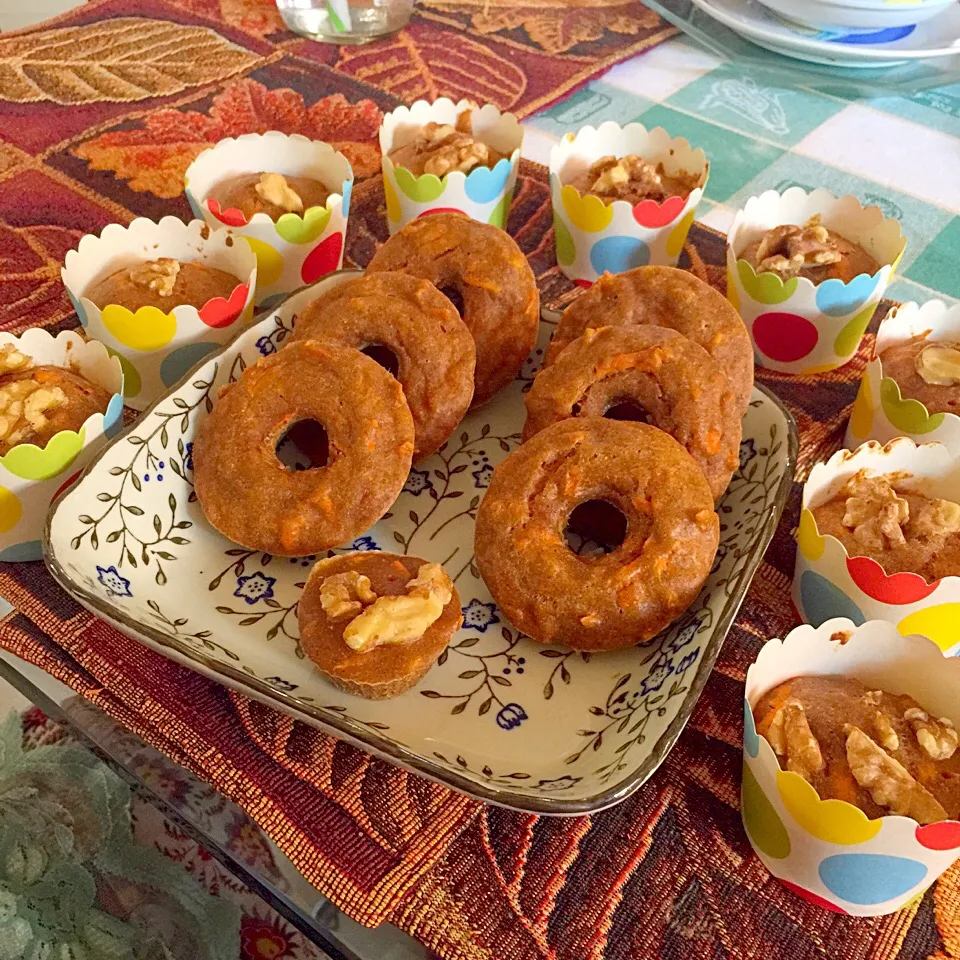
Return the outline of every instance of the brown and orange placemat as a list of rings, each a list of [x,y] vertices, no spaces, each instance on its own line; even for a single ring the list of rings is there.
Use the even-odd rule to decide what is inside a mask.
[[[363,923],[393,922],[442,956],[459,960],[625,960],[781,956],[843,960],[946,959],[960,954],[957,914],[960,870],[951,870],[922,900],[893,917],[858,921],[829,914],[795,897],[771,878],[749,848],[738,813],[743,676],[764,639],[786,633],[796,622],[789,598],[799,486],[686,731],[653,779],[621,805],[591,817],[550,819],[492,808],[400,770],[159,657],[85,612],[55,585],[40,563],[0,567],[0,592],[18,609],[0,625],[0,645],[49,671],[140,736],[213,783],[249,813],[307,877],[344,910]],[[761,377],[789,404],[802,430],[801,472],[838,446],[863,363],[864,353],[844,371],[812,378]],[[554,262],[549,195],[544,168],[525,162],[509,225],[537,273],[546,301],[563,302],[571,293]],[[362,265],[385,236],[382,186],[373,176],[357,188],[347,253]],[[706,280],[722,283],[723,237],[697,226],[683,262]]]

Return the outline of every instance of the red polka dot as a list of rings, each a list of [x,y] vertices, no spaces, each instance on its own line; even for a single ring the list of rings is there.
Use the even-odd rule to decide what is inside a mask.
[[[239,284],[233,291],[229,299],[218,297],[211,299],[198,310],[200,318],[205,325],[214,328],[220,328],[228,326],[235,321],[242,311],[247,299],[248,291],[248,284]]]
[[[233,208],[222,210],[218,201],[214,198],[208,198],[206,202],[210,212],[216,219],[225,224],[231,226],[241,226],[247,224],[247,219],[239,209]]]
[[[438,207],[427,210],[418,215],[418,219],[431,215],[447,213],[458,214],[466,216],[465,212],[459,209],[455,208]]]
[[[898,605],[914,603],[924,599],[932,594],[937,588],[940,581],[929,584],[918,574],[903,572],[888,576],[879,563],[871,558],[863,557],[853,557],[846,560],[849,573],[855,584],[866,594],[873,599],[884,603]]]
[[[798,896],[807,901],[826,910],[840,914],[847,914],[847,911],[827,900],[789,881],[778,878],[780,882]]]
[[[593,281],[591,281],[584,279],[575,279],[574,281],[575,285],[585,289],[589,289],[593,285]]]
[[[753,338],[758,349],[768,357],[779,362],[792,362],[797,361],[809,355],[817,345],[818,331],[814,324],[798,315],[782,312],[772,312],[759,315],[753,322]]]
[[[916,839],[924,848],[941,851],[951,850],[960,848],[960,824],[956,821],[944,821],[918,826],[916,832]]]
[[[653,229],[663,227],[671,223],[680,215],[687,200],[680,196],[673,196],[666,199],[662,204],[650,199],[646,199],[634,206],[632,211],[634,219],[640,226]]]
[[[301,269],[301,277],[305,284],[313,283],[321,277],[339,268],[343,244],[343,233],[335,233],[328,237],[314,248],[306,258]]]

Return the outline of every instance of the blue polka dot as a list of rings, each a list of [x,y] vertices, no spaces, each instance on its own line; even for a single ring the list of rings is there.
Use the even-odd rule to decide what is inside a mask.
[[[650,257],[649,247],[640,239],[624,236],[605,237],[593,245],[590,252],[591,265],[598,274],[608,271],[615,274],[648,264]]]
[[[84,311],[79,301],[68,288],[67,292],[74,309],[78,315],[82,327],[86,328],[88,325],[88,320]]]
[[[195,219],[204,219],[202,206],[197,201],[188,187],[184,191]]]
[[[479,204],[485,204],[497,199],[505,188],[511,171],[511,163],[509,159],[503,157],[492,169],[485,167],[478,167],[469,173],[465,182],[465,192],[472,201]]]
[[[880,277],[861,274],[846,284],[837,279],[830,279],[820,284],[816,291],[816,303],[819,310],[828,316],[837,317],[858,311],[867,303],[876,288]]]
[[[862,905],[876,905],[903,896],[923,881],[927,875],[927,867],[918,861],[894,856],[874,854],[841,854],[824,858],[819,867],[819,876],[826,887],[835,895],[851,903]]]
[[[829,37],[830,42],[852,45],[877,44],[891,43],[902,39],[912,34],[916,28],[916,25],[903,25],[905,26],[892,27],[874,31],[852,33]]]
[[[349,180],[343,181],[341,189],[342,199],[341,211],[344,218],[348,217],[351,202],[353,181]]]
[[[755,758],[759,751],[759,738],[756,730],[755,723],[751,708],[748,701],[744,698],[744,748],[749,757]]]
[[[160,377],[165,386],[171,387],[184,376],[193,366],[218,347],[217,343],[201,342],[188,344],[177,349],[166,356],[160,365]]]
[[[857,626],[863,624],[866,619],[856,604],[831,582],[816,572],[808,570],[802,574],[800,586],[801,601],[805,620],[816,627],[827,620],[836,617],[848,618]]]
[[[112,397],[104,414],[103,429],[105,435],[111,439],[119,433],[122,428],[123,394],[115,394]]]
[[[42,544],[40,540],[34,540],[10,546],[0,553],[0,562],[20,562],[42,560]]]

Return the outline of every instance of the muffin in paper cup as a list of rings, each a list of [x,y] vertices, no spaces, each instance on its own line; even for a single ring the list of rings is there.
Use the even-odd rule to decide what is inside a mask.
[[[158,223],[140,217],[127,226],[109,224],[100,235],[83,236],[76,250],[67,253],[61,275],[87,336],[104,343],[109,353],[118,357],[123,367],[126,404],[141,411],[176,382],[203,357],[231,339],[242,325],[251,319],[257,278],[256,256],[230,231],[213,231],[199,219],[186,224],[174,217],[165,217]],[[166,314],[154,306],[145,306],[133,312],[121,304],[105,304],[101,310],[86,294],[100,280],[121,269],[159,258],[172,258],[182,262],[197,262],[237,276],[237,284],[229,298],[215,297],[200,307],[173,303]]]
[[[478,108],[471,100],[462,100],[455,104],[449,98],[441,98],[431,103],[420,99],[410,106],[401,106],[384,116],[379,133],[388,227],[391,235],[409,222],[427,214],[441,212],[459,212],[482,222],[504,229],[519,170],[523,129],[513,114],[501,112],[490,103]],[[412,141],[428,122],[456,126],[458,115],[470,110],[472,136],[503,155],[493,168],[478,166],[468,172],[452,171],[441,178],[433,174],[416,175],[404,167],[396,167],[388,153]]]
[[[902,396],[900,385],[890,375],[885,375],[880,355],[889,348],[900,345],[920,336],[927,335],[930,340],[960,342],[960,305],[949,307],[941,301],[933,300],[921,305],[909,302],[893,309],[881,323],[877,334],[873,357],[866,366],[852,411],[846,434],[846,445],[851,448],[867,440],[875,440],[884,443],[901,436],[911,438],[917,443],[940,442],[946,445],[954,456],[960,457],[960,413],[938,412],[931,414],[921,400]]]
[[[842,543],[833,536],[820,534],[812,510],[833,497],[851,477],[864,469],[869,476],[903,471],[921,493],[960,503],[960,462],[940,443],[915,444],[911,439],[899,438],[883,446],[872,440],[854,450],[841,450],[824,463],[814,466],[804,486],[798,534],[798,552],[792,592],[795,605],[803,621],[817,625],[839,615],[859,624],[871,619],[891,622],[902,635],[919,634],[930,638],[949,657],[960,653],[960,576],[948,576],[930,583],[918,573],[902,572],[888,575],[877,561],[869,557],[850,556]]]
[[[877,206],[863,207],[854,196],[835,197],[823,188],[808,194],[801,187],[792,187],[781,194],[772,190],[750,199],[737,214],[727,236],[727,298],[738,309],[752,337],[757,365],[788,374],[808,375],[833,370],[847,363],[855,354],[876,307],[885,292],[907,243],[897,220],[885,217]],[[769,230],[782,225],[803,226],[818,215],[822,225],[863,248],[880,266],[876,273],[859,275],[847,283],[835,278],[816,284],[804,276],[784,279],[772,272],[758,272],[739,254]]]
[[[221,140],[196,158],[185,173],[185,193],[193,211],[214,229],[230,228],[235,234],[243,237],[256,255],[258,273],[255,303],[260,304],[308,284],[341,267],[354,175],[348,159],[328,144],[301,136],[271,131]],[[301,213],[289,212],[274,221],[266,212],[257,213],[249,220],[236,208],[223,209],[210,195],[220,183],[242,175],[263,172],[310,178],[323,183],[331,192],[325,205],[309,207]]]
[[[587,125],[574,134],[568,134],[550,151],[549,168],[557,260],[563,274],[581,286],[590,286],[606,272],[614,274],[645,265],[676,266],[709,176],[709,164],[703,150],[693,148],[684,138],[672,138],[662,127],[649,130],[639,122],[621,126],[609,120],[596,128]],[[634,154],[653,164],[662,163],[667,174],[686,173],[699,179],[688,197],[672,196],[661,202],[648,198],[635,205],[625,200],[606,201],[591,195],[583,196],[570,182],[590,169],[595,162],[606,156],[622,157]]]
[[[843,618],[828,620],[818,627],[802,626],[791,631],[784,640],[774,639],[767,642],[746,674],[743,784],[740,804],[743,822],[751,845],[770,873],[801,897],[831,911],[858,916],[875,916],[893,913],[924,892],[960,855],[960,822],[950,820],[924,825],[907,817],[890,815],[870,820],[858,807],[838,799],[821,800],[812,786],[797,773],[782,770],[771,744],[757,733],[752,710],[765,694],[790,678],[806,676],[838,676],[858,678],[870,688],[911,696],[933,715],[946,717],[960,726],[960,660],[945,661],[934,644],[919,636],[903,636],[890,624],[874,620],[858,625]]]
[[[122,427],[123,395],[123,373],[120,360],[111,356],[105,346],[94,341],[87,341],[76,332],[64,331],[55,337],[43,329],[30,329],[19,337],[0,332],[0,350],[10,346],[32,360],[32,366],[54,366],[67,368],[109,392],[111,396],[105,412],[88,416],[77,430],[61,430],[42,447],[29,443],[16,444],[0,460],[0,561],[21,561],[42,559],[41,540],[48,508],[57,495],[77,478],[82,470],[100,450],[106,439],[116,435]]]

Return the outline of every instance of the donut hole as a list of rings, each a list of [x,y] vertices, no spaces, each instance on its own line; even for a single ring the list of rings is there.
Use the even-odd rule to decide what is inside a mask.
[[[564,535],[567,544],[571,550],[581,556],[607,554],[617,549],[626,539],[628,527],[627,517],[618,507],[609,501],[598,499],[592,499],[581,503],[572,510],[567,520]]]
[[[620,398],[612,401],[603,413],[603,417],[608,419],[635,422],[650,423],[650,413],[633,398]]]
[[[315,419],[304,419],[295,422],[282,433],[276,444],[275,453],[279,461],[290,471],[301,471],[325,467],[329,462],[329,441],[326,429]]]
[[[398,377],[399,365],[399,360],[395,353],[388,346],[381,344],[369,344],[361,349],[361,352],[372,359],[396,378]]]
[[[465,306],[463,296],[459,287],[452,285],[446,285],[438,287],[439,292],[449,299],[456,309],[461,318],[464,316]]]

